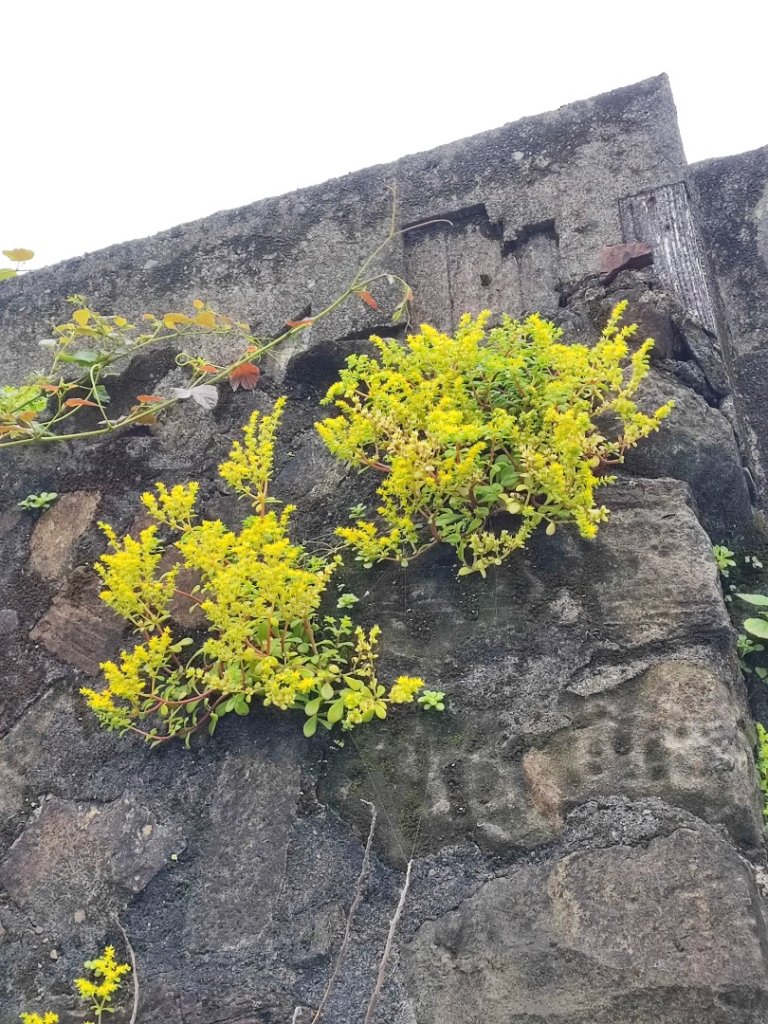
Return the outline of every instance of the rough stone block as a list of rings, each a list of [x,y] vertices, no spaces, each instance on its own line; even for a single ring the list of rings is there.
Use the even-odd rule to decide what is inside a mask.
[[[708,238],[708,247],[722,298],[731,344],[736,357],[768,346],[768,146],[740,155],[705,161],[692,167],[692,177],[697,189],[700,213]]]
[[[100,672],[100,663],[117,655],[124,628],[124,623],[99,600],[97,586],[82,591],[75,597],[58,596],[30,633],[31,639],[40,643],[52,654],[61,661],[77,668],[91,676],[98,676]]]
[[[514,867],[504,876],[488,882],[454,910],[422,925],[401,955],[414,1017],[421,1024],[467,1020],[496,1024],[637,1024],[641,1021],[669,1024],[748,1022],[768,1013],[768,987],[762,943],[766,927],[749,869],[726,844],[683,830],[635,848],[621,846],[573,854],[554,864]]]
[[[698,395],[671,376],[653,370],[641,387],[638,402],[645,411],[654,409],[672,398],[676,407],[656,432],[627,454],[625,467],[635,475],[649,477],[673,477],[689,484],[703,524],[715,543],[741,537],[750,529],[753,511],[742,459],[732,426],[720,411],[710,406]]]
[[[52,797],[43,801],[38,813],[11,847],[0,865],[0,881],[9,895],[35,925],[54,935],[65,933],[78,909],[98,920],[103,920],[128,900],[131,894],[139,893],[168,862],[171,854],[180,852],[184,844],[179,829],[157,820],[131,795],[107,804],[78,804]]]
[[[746,708],[730,651],[732,637],[709,541],[686,500],[687,488],[673,480],[629,481],[605,494],[613,513],[592,544],[565,534],[533,544],[529,560],[508,565],[475,588],[456,580],[454,567],[433,567],[403,575],[396,588],[386,574],[368,584],[387,637],[386,662],[427,674],[428,685],[448,691],[450,710],[445,719],[390,724],[356,738],[363,759],[351,788],[349,758],[332,756],[325,797],[354,819],[365,819],[356,798],[369,788],[366,766],[381,774],[398,810],[401,831],[415,827],[408,807],[426,801],[418,819],[422,846],[433,850],[465,838],[498,852],[540,845],[563,830],[565,811],[599,794],[652,795],[727,827],[746,845],[755,849],[761,842],[761,815],[745,718]],[[451,631],[434,629],[435,622],[451,623]],[[396,842],[386,847],[396,857]]]
[[[70,563],[74,547],[79,539],[91,524],[101,496],[98,492],[75,491],[62,495],[39,519],[32,533],[30,548],[30,567],[44,579],[56,579]]]

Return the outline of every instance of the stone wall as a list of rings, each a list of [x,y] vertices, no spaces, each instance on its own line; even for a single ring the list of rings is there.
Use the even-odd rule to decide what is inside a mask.
[[[732,370],[743,427],[744,446],[754,467],[762,505],[766,497],[765,468],[768,464],[768,326],[768,151],[767,147],[739,156],[704,162],[693,167],[693,178],[700,197],[702,219],[708,238],[708,246],[718,281],[729,347],[732,353]]]
[[[5,1021],[22,1010],[70,1006],[68,981],[104,940],[122,942],[112,919],[119,914],[139,958],[142,1024],[310,1022],[339,948],[368,829],[366,798],[380,807],[374,862],[344,968],[324,1020],[361,1023],[408,858],[414,857],[413,878],[376,1020],[390,1024],[482,1021],[486,1024],[628,1024],[634,1022],[745,1024],[768,1019],[768,935],[761,883],[764,848],[749,711],[711,548],[712,540],[758,541],[744,459],[756,459],[742,428],[750,395],[737,384],[729,302],[739,304],[727,259],[709,261],[712,222],[698,213],[707,166],[688,177],[667,80],[659,78],[426,153],[60,265],[4,285],[0,297],[0,347],[9,381],[34,368],[40,354],[35,341],[70,292],[84,293],[105,313],[175,308],[201,295],[269,335],[287,318],[311,315],[337,292],[385,233],[395,183],[401,224],[450,220],[402,235],[379,262],[413,283],[417,317],[447,328],[464,310],[544,311],[578,338],[592,338],[619,297],[658,345],[643,401],[676,398],[676,412],[634,456],[609,496],[612,518],[592,544],[563,529],[483,580],[460,579],[445,551],[410,569],[350,573],[363,620],[383,625],[382,673],[421,673],[450,696],[443,716],[398,715],[342,747],[302,737],[291,717],[265,713],[222,723],[213,738],[184,749],[151,749],[99,731],[78,694],[122,641],[121,625],[100,605],[91,564],[102,549],[97,518],[127,530],[146,485],[199,477],[205,514],[226,518],[230,502],[214,471],[252,407],[267,410],[278,393],[290,396],[279,447],[275,494],[299,504],[297,531],[306,542],[322,542],[360,496],[360,479],[332,462],[313,433],[320,399],[344,358],[374,330],[393,331],[372,309],[350,305],[266,362],[259,391],[223,395],[214,415],[181,403],[158,426],[104,442],[20,449],[0,457],[0,613],[5,639],[0,714],[0,993]],[[135,362],[125,374],[125,394],[161,389],[176,381],[169,358]],[[635,241],[652,246],[654,266],[600,275],[607,247]],[[18,511],[18,498],[46,488],[63,496],[39,518]]]

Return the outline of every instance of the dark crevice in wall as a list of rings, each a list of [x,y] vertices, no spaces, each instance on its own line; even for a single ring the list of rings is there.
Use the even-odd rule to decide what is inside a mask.
[[[502,256],[513,255],[523,248],[526,244],[537,236],[544,236],[552,242],[555,247],[559,247],[559,237],[556,230],[554,219],[547,219],[540,222],[527,224],[514,232],[514,237],[507,237],[502,247]]]
[[[426,220],[435,220],[435,224],[429,224],[419,229],[419,236],[434,234],[441,234],[447,231],[460,230],[468,225],[477,226],[486,237],[500,240],[504,237],[502,224],[491,221],[485,204],[475,204],[451,212],[439,213]],[[424,218],[405,225],[402,230],[405,237],[405,246],[409,244],[408,232],[424,223]]]

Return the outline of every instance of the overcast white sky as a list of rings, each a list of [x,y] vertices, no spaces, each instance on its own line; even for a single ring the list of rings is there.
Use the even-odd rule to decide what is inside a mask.
[[[0,191],[0,248],[33,247],[40,266],[303,186],[491,128],[666,71],[671,78],[687,155],[693,161],[768,145],[768,1],[697,4],[654,0],[567,3],[551,0],[458,3],[408,0],[296,2],[137,0],[5,0],[2,15],[2,187]]]

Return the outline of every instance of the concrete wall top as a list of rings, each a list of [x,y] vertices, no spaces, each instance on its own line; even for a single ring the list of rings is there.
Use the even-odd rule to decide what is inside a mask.
[[[199,295],[251,323],[258,333],[272,333],[289,316],[321,306],[341,289],[361,261],[386,235],[393,186],[397,186],[399,223],[403,226],[436,217],[449,217],[456,226],[410,233],[396,240],[382,258],[388,270],[415,277],[418,316],[445,320],[463,310],[446,309],[445,240],[453,229],[463,232],[462,244],[470,243],[478,305],[520,311],[520,307],[545,308],[561,289],[598,270],[601,246],[622,241],[618,199],[685,179],[687,170],[668,79],[661,76],[389,164],[366,169],[316,186],[193,222],[145,239],[128,242],[6,282],[0,295],[0,347],[6,379],[14,382],[40,365],[36,340],[51,322],[62,319],[67,294],[86,294],[95,308],[135,315],[148,309],[164,310],[184,305]],[[380,326],[374,313],[345,309],[321,327],[327,337],[343,337]],[[463,281],[464,306],[473,306],[472,289]],[[480,274],[494,279],[490,291],[480,291]]]

